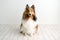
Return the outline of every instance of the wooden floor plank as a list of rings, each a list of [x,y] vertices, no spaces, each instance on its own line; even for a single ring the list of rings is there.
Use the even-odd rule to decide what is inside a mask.
[[[33,36],[29,37],[30,36],[24,36],[21,34],[20,34],[19,30],[20,30],[18,26],[16,25],[6,25],[2,24],[4,25],[0,25],[0,40],[60,40],[60,26],[58,25],[42,25],[44,24],[41,25],[40,23],[38,33]]]

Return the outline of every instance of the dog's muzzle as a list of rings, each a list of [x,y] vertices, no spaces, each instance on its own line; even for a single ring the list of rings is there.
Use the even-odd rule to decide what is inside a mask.
[[[28,16],[32,16],[32,14],[28,14]]]

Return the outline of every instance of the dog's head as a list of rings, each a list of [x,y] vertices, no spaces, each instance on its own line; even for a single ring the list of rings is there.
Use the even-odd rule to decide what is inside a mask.
[[[27,3],[25,10],[23,14],[23,19],[27,19],[28,20],[30,18],[35,21],[36,21],[35,10],[35,6],[33,4],[30,8]]]

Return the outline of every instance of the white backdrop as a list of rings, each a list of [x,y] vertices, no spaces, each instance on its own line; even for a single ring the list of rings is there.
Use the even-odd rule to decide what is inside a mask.
[[[59,12],[60,9],[59,8],[60,4],[59,6],[59,0],[0,0],[0,24],[20,24],[22,15],[25,8],[26,4],[29,4],[31,6],[33,3],[35,6],[36,10],[36,14],[38,18],[38,22],[41,24],[58,24],[59,20],[59,16],[60,10]]]

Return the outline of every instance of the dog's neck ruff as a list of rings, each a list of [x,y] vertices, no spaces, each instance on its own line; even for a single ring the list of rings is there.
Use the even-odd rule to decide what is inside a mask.
[[[32,20],[33,19],[30,19],[26,20],[22,20],[22,23],[24,28],[23,29],[24,31],[29,33],[34,31],[34,29],[33,29],[37,24],[37,22]]]

